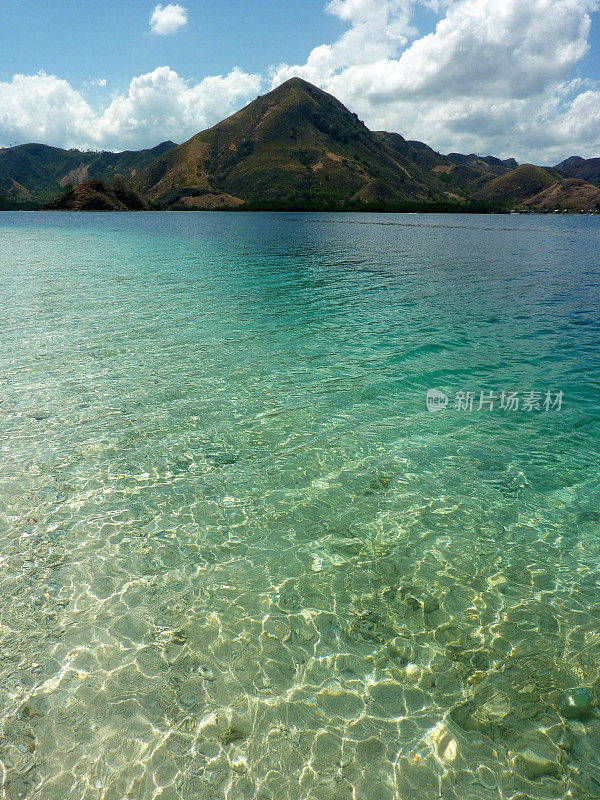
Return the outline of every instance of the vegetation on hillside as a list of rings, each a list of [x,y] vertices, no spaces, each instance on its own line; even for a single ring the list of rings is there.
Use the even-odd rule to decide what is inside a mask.
[[[438,177],[420,166],[406,154],[390,146],[386,139],[373,133],[335,98],[299,79],[292,79],[217,125],[167,153],[141,172],[136,181],[141,190],[159,204],[170,208],[176,190],[179,202],[183,201],[185,189],[233,197],[247,205],[259,203],[298,207],[331,207],[344,203],[361,204],[411,202],[430,203],[456,200]]]
[[[600,188],[588,182],[577,179],[565,179],[552,185],[528,200],[524,201],[523,206],[535,211],[588,212],[600,212]]]
[[[19,208],[28,205],[39,207],[58,193],[68,184],[75,185],[87,179],[96,178],[109,183],[118,173],[130,179],[139,171],[174,146],[174,142],[164,142],[154,148],[138,151],[125,151],[120,153],[66,150],[41,144],[26,144],[0,150],[0,202],[7,207]]]
[[[558,164],[555,168],[558,172],[567,177],[580,179],[592,184],[600,189],[600,158],[583,159],[577,156],[573,156]]]

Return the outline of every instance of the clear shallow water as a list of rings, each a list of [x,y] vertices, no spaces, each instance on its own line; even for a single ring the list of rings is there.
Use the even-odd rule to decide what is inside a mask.
[[[600,220],[592,218],[231,214],[4,214],[0,214],[0,708],[3,793],[8,798],[111,800],[251,798],[402,800],[600,797],[600,717],[566,721],[558,709],[562,690],[578,685],[600,691],[600,508],[598,504]],[[454,398],[456,391],[564,391],[562,411],[427,412],[424,395],[435,386]]]

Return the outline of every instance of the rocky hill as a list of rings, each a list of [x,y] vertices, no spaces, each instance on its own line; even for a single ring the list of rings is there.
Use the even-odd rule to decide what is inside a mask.
[[[150,207],[145,200],[132,188],[120,180],[115,180],[111,186],[98,179],[92,179],[83,181],[74,187],[69,186],[63,193],[44,205],[44,210],[97,211],[116,211],[145,210]]]

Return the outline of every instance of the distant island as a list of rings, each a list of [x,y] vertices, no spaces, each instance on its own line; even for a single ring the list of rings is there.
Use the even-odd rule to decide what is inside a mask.
[[[553,167],[518,164],[516,160],[456,153],[442,155],[422,142],[405,140],[399,133],[373,132],[335,98],[300,78],[293,78],[221,122],[180,145],[166,141],[151,149],[118,153],[65,150],[40,144],[26,144],[0,150],[0,209],[109,210],[337,210],[480,212],[496,211],[600,213],[600,158],[586,159],[574,156]]]

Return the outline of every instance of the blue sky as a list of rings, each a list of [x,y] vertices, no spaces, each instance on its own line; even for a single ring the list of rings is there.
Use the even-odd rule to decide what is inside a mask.
[[[150,146],[167,137],[180,142],[296,73],[336,95],[374,128],[384,128],[426,141],[438,149],[498,154],[549,163],[575,153],[600,156],[600,18],[597,0],[331,0],[284,0],[190,0],[158,6],[154,33],[150,21],[157,3],[75,0],[28,0],[16,3],[0,0],[0,146],[36,139],[60,146],[118,149]]]
[[[343,31],[344,25],[332,15],[324,13],[324,3],[317,0],[287,0],[283,3],[270,0],[236,0],[199,2],[192,0],[182,3],[188,10],[189,23],[174,35],[158,36],[149,34],[149,18],[155,4],[151,2],[127,2],[112,0],[26,0],[22,2],[0,2],[0,38],[8,46],[0,48],[0,79],[7,80],[16,72],[28,73],[42,70],[66,78],[74,87],[92,79],[106,78],[111,88],[126,87],[133,76],[166,64],[188,79],[197,81],[208,75],[226,73],[236,65],[249,72],[260,71],[269,65],[289,61],[301,61],[314,46],[334,38]]]

